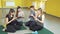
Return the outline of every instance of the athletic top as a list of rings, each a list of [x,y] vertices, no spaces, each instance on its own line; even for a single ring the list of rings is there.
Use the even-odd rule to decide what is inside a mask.
[[[11,20],[14,18],[9,15],[6,15],[6,19],[7,17],[9,22]]]
[[[43,15],[37,17],[37,18],[42,21],[42,16]]]
[[[18,12],[18,17],[23,17],[23,12],[19,13]],[[17,20],[18,22],[23,21],[23,18],[17,18]]]
[[[35,11],[33,10],[31,10],[30,13],[31,14],[34,16],[29,16],[30,20],[30,21],[34,21],[35,19],[32,17],[35,16]]]
[[[39,16],[37,18],[41,21],[42,21],[42,17],[44,17],[44,15]],[[37,24],[43,27],[43,23],[42,23],[38,21],[37,20]]]

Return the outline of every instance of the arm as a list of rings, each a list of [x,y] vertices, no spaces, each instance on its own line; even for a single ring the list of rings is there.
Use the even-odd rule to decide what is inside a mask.
[[[46,15],[42,15],[42,22],[44,22],[45,16]]]
[[[36,20],[42,23],[44,22],[44,20],[45,16],[43,14],[42,17],[42,21],[38,20],[40,19],[35,18]]]
[[[24,12],[22,12],[23,17],[22,15],[23,18],[24,16]]]
[[[34,13],[37,15],[33,16],[35,20],[39,21],[39,22],[43,23],[44,21],[45,16],[43,14],[42,17],[42,21],[37,18],[38,13],[36,12]]]
[[[16,19],[17,18],[14,18],[11,20],[9,22],[7,17],[5,20],[7,25],[8,24],[12,22],[12,21]]]
[[[8,24],[8,18],[6,18],[5,21],[6,24]]]

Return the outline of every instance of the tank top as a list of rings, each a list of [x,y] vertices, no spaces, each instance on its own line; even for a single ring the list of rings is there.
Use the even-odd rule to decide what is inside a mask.
[[[42,23],[38,21],[37,20],[37,24],[43,27],[43,23]],[[37,17],[41,22],[42,20],[42,16],[43,15]]]
[[[22,17],[24,15],[22,13],[18,13],[18,17]],[[17,20],[18,22],[23,21],[23,18],[18,18]]]
[[[18,17],[23,16],[22,12],[20,13],[18,13]]]
[[[11,20],[14,18],[9,15],[6,15],[6,19],[7,17],[9,22]]]
[[[36,11],[32,10],[31,9],[30,14],[34,14],[32,15],[35,16],[35,12]],[[30,21],[34,21],[35,20],[32,16],[28,17],[30,18]]]
[[[42,16],[43,15],[37,17],[37,18],[42,21]]]

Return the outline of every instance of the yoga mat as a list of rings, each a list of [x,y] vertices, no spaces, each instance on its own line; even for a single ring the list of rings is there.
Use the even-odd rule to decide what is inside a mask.
[[[4,26],[0,26],[0,34],[7,34],[9,33],[5,32],[2,31],[3,27]]]
[[[41,29],[43,30],[38,31],[38,34],[54,34],[54,33],[45,28]],[[2,31],[3,27],[1,25],[0,27],[0,34],[7,34],[9,33],[5,32]],[[23,25],[20,30],[26,30],[26,29]],[[33,34],[31,33],[25,33],[28,34]]]
[[[23,26],[22,25],[20,30],[25,30],[27,29]]]
[[[41,29],[43,30],[38,31],[38,34],[54,34],[54,33],[45,28]],[[31,33],[25,33],[28,34],[33,34]]]

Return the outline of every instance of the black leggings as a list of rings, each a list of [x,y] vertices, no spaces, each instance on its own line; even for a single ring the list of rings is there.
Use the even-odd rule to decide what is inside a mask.
[[[21,26],[20,27],[20,23],[19,23],[15,20],[5,26],[8,28],[4,31],[11,32],[16,32],[16,30],[19,30]]]
[[[28,21],[25,25],[29,27],[30,30],[35,31],[41,30],[43,28],[43,24],[37,21],[38,22],[34,21]]]

